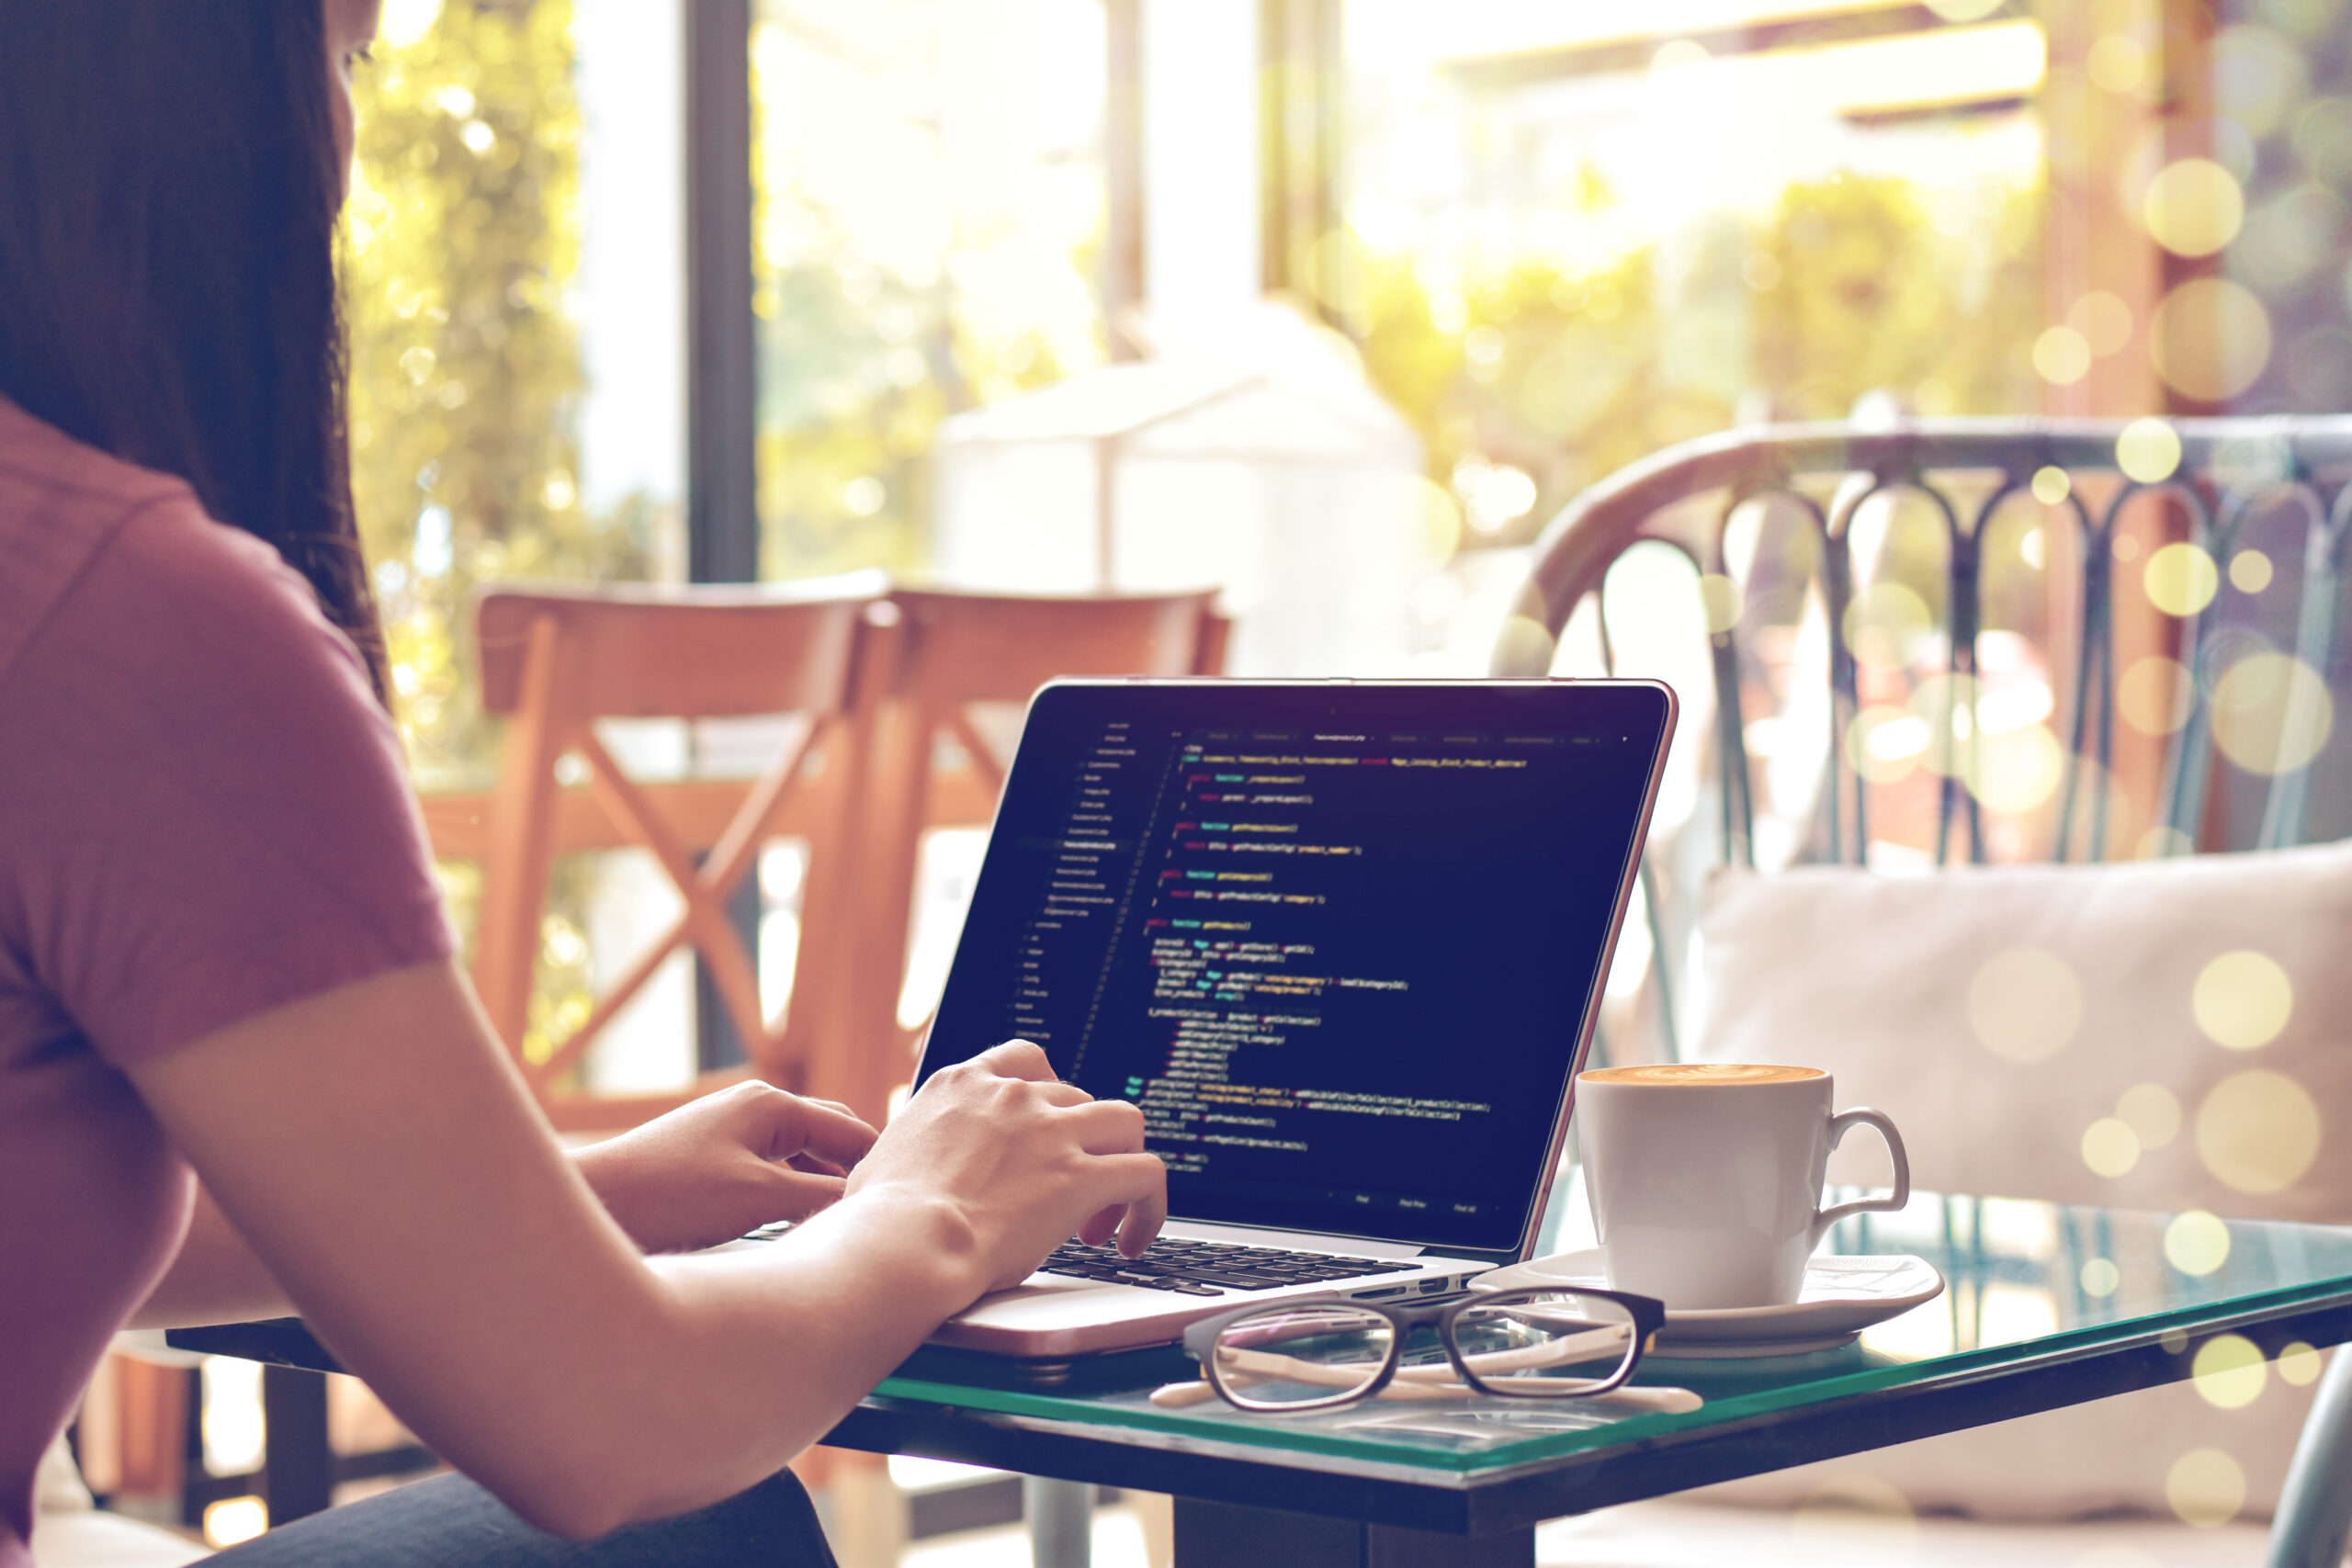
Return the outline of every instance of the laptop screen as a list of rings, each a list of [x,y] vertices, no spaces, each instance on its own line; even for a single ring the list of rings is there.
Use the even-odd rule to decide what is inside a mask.
[[[923,1059],[924,1074],[1016,1036],[1036,1042],[1068,1082],[1141,1105],[1176,1216],[1492,1251],[1516,1248],[1529,1223],[1600,985],[1610,926],[1638,857],[1653,777],[1670,727],[1671,697],[1649,683],[1068,683],[1046,686],[1033,703]]]

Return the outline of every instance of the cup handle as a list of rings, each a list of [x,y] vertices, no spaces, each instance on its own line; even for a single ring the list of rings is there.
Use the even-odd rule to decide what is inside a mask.
[[[1900,1210],[1907,1203],[1911,1187],[1907,1156],[1901,1136],[1886,1114],[1869,1108],[1858,1108],[1834,1115],[1829,1121],[1829,1146],[1835,1150],[1846,1133],[1857,1124],[1868,1124],[1879,1132],[1887,1145],[1894,1168],[1894,1189],[1889,1195],[1852,1201],[1819,1211],[1815,1220],[1812,1234],[1816,1243],[1826,1229],[1838,1221],[1856,1214]]]

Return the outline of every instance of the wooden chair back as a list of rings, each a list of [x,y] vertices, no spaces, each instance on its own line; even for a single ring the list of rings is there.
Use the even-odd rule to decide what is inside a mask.
[[[548,1115],[560,1129],[612,1129],[632,1125],[745,1073],[710,1073],[674,1094],[605,1098],[568,1087],[588,1047],[676,949],[696,952],[757,1072],[790,1088],[808,1088],[807,1066],[839,1020],[846,918],[827,912],[849,901],[849,819],[862,753],[856,693],[880,582],[864,578],[792,590],[725,587],[671,589],[611,585],[492,590],[479,601],[477,628],[484,706],[509,718],[501,771],[475,845],[484,868],[474,970],[483,1006]],[[559,853],[626,845],[649,851],[685,903],[676,922],[594,999],[586,1020],[547,1050],[526,1050],[550,873]],[[797,716],[791,741],[758,779],[649,784],[631,777],[597,733],[601,719],[659,717],[692,720],[775,714]],[[728,901],[767,840],[786,831],[808,836],[812,847],[804,896],[803,945],[786,1027],[773,1027],[761,1002],[756,960],[729,919]],[[585,782],[566,787],[557,771],[566,758],[577,759]],[[463,833],[435,832],[445,853]]]
[[[1024,704],[1038,687],[1056,677],[1077,675],[1210,675],[1222,671],[1229,623],[1215,607],[1215,592],[1071,597],[1019,596],[899,588],[890,598],[897,620],[875,680],[870,755],[858,829],[865,882],[847,1042],[857,1077],[848,1101],[864,1115],[880,1115],[891,1091],[911,1075],[914,1030],[900,1026],[897,1010],[906,974],[923,836],[934,828],[989,824],[1011,759],[980,709]]]

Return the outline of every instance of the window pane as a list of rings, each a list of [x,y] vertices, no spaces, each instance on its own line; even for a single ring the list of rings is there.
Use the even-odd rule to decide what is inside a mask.
[[[1424,432],[1440,474],[1451,476],[1475,541],[1523,537],[1582,487],[1660,447],[1747,419],[1845,417],[1866,394],[1924,413],[2036,412],[2041,390],[2025,350],[2041,325],[2044,144],[2035,94],[2044,75],[2045,41],[2030,18],[1943,27],[1924,8],[1895,31],[1883,8],[1824,5],[1663,7],[1660,24],[1715,18],[1694,36],[1645,35],[1635,14],[1601,7],[1482,5],[1434,13],[1408,0],[1351,0],[1346,11],[1351,141],[1340,257],[1316,270],[1325,302],[1363,333],[1374,376]],[[1762,25],[1771,17],[1821,13],[1815,26]]]
[[[420,788],[439,791],[486,788],[497,764],[497,728],[481,714],[469,613],[476,588],[503,578],[672,579],[682,575],[684,239],[680,0],[390,0],[372,63],[359,72],[357,168],[346,219],[345,302],[351,333],[353,487],[387,626],[401,724]],[[543,1055],[587,1012],[594,986],[626,960],[630,880],[591,856],[560,863],[549,892],[527,1051]],[[634,1084],[647,1061],[677,1057],[687,1010],[639,1005],[616,1035],[646,1037],[591,1058],[590,1075]],[[442,875],[461,931],[469,931],[481,877],[473,864],[444,863]]]
[[[945,415],[1100,362],[1103,355],[1096,274],[1104,205],[1100,153],[1104,51],[1102,9],[1095,0],[762,0],[754,30],[756,311],[760,321],[759,481],[765,576],[797,577],[866,566],[919,567],[932,510],[932,433]]]
[[[359,155],[347,220],[346,301],[352,344],[352,438],[356,500],[386,620],[406,737],[422,787],[480,786],[494,766],[494,739],[480,716],[465,612],[476,585],[506,576],[645,578],[676,553],[679,258],[674,6],[540,0],[503,5],[405,0],[388,6],[375,62],[359,75]],[[582,55],[588,43],[628,59],[628,70]],[[583,192],[610,196],[610,217],[583,202]],[[583,435],[594,437],[595,460],[583,461]]]

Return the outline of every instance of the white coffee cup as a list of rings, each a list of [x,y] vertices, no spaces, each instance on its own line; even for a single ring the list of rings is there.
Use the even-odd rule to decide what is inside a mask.
[[[1817,1068],[1708,1063],[1607,1068],[1579,1074],[1576,1103],[1584,1179],[1611,1287],[1657,1297],[1677,1309],[1737,1308],[1794,1303],[1802,1287],[1806,1263],[1829,1226],[1850,1214],[1900,1209],[1910,1196],[1907,1159],[1901,1137],[1886,1115],[1865,1108],[1832,1113],[1832,1077]],[[1863,1122],[1878,1130],[1892,1154],[1894,1181],[1892,1194],[1822,1208],[1821,1194],[1827,1156],[1848,1130]]]

